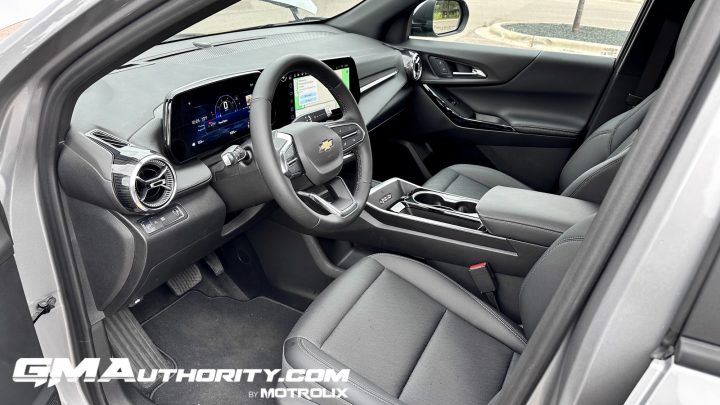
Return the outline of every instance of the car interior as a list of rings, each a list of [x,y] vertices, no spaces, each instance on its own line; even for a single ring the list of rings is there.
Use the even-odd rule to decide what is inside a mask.
[[[423,8],[436,2],[368,0],[328,20],[254,28],[197,37],[175,37],[146,50],[97,81],[79,97],[56,166],[75,246],[88,311],[99,337],[116,357],[129,357],[134,368],[350,369],[349,382],[319,382],[323,389],[343,388],[349,397],[319,403],[438,404],[494,403],[507,381],[585,238],[612,182],[635,143],[636,136],[677,49],[685,45],[684,27],[693,21],[692,1],[647,1],[617,58],[423,39],[428,21]],[[266,388],[316,388],[319,383],[261,382],[175,383],[158,380],[121,384],[131,403],[251,403],[246,392]],[[456,29],[464,28],[468,4],[460,1],[462,15]],[[308,399],[286,398],[282,403],[307,403]]]

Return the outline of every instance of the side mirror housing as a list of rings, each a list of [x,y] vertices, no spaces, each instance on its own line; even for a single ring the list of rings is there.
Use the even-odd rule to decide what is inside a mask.
[[[422,37],[440,37],[454,34],[462,31],[466,26],[469,16],[469,11],[467,5],[464,0],[426,0],[418,5],[414,11],[411,20],[411,26],[410,35]]]

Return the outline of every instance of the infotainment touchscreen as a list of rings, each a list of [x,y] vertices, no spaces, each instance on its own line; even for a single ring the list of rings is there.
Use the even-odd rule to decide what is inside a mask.
[[[297,73],[293,75],[292,82],[293,105],[291,116],[292,120],[318,121],[324,118],[329,118],[339,113],[339,105],[328,89],[312,76],[307,75],[303,73]],[[349,90],[351,86],[351,70],[350,66],[341,66],[334,69],[335,73],[340,77],[342,81]]]

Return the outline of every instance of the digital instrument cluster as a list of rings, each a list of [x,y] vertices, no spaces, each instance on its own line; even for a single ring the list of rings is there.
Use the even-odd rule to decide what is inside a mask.
[[[211,79],[190,85],[170,93],[166,99],[164,113],[164,127],[165,149],[171,159],[178,164],[215,153],[227,145],[245,138],[249,135],[250,123],[249,121],[253,89],[260,73],[256,71]],[[295,121],[322,121],[338,118],[341,113],[338,103],[327,89],[313,77],[301,72],[295,72],[288,75],[286,80],[278,86],[273,104],[273,126],[277,128]],[[359,101],[359,85],[355,63],[350,57],[325,61],[336,73]]]

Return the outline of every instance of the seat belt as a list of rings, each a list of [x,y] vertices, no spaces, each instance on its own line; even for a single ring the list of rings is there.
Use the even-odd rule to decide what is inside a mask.
[[[479,292],[480,292],[495,309],[499,310],[498,302],[495,295],[496,287],[495,278],[490,266],[487,262],[481,262],[476,264],[475,264],[468,267],[469,272],[472,279]]]
[[[629,93],[626,99],[626,103],[632,107],[636,106],[655,90],[661,75],[666,64],[668,55],[673,48],[679,33],[680,27],[678,23],[670,20],[665,20],[651,52],[647,63],[644,68],[635,91]]]

